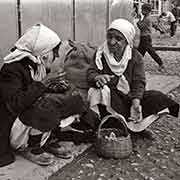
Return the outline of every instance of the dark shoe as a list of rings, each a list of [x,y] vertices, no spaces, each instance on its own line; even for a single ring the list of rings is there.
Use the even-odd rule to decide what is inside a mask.
[[[95,132],[88,130],[90,131],[84,131],[84,133],[82,133],[71,131],[60,132],[58,133],[58,137],[57,137],[59,141],[71,141],[76,145],[80,145],[81,143],[85,143],[85,144],[89,143],[93,143],[95,139]]]
[[[144,138],[151,140],[155,140],[156,138],[156,137],[155,133],[150,130],[146,129],[142,131],[137,134],[141,136]]]
[[[158,71],[162,72],[163,73],[167,72],[166,71],[166,69],[164,65],[160,65],[158,69]]]
[[[57,157],[59,158],[66,159],[70,159],[72,156],[71,152],[66,150],[65,148],[61,146],[57,143],[50,143],[52,144],[48,144],[43,147],[44,151],[45,151],[52,154]]]
[[[4,166],[8,165],[14,162],[15,161],[15,157],[14,153],[9,150],[9,152],[4,153],[6,154],[1,154],[0,159],[0,168]]]
[[[21,155],[26,159],[33,162],[34,163],[42,166],[46,166],[51,165],[54,161],[54,156],[51,154],[45,152],[38,154],[31,153],[33,152],[30,150],[26,150],[21,152],[20,151],[20,155]]]

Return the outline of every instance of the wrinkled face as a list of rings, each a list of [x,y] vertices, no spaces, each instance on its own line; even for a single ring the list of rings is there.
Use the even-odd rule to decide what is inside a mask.
[[[109,29],[107,32],[107,42],[108,48],[111,54],[112,53],[116,58],[116,56],[120,58],[121,58],[127,45],[128,44],[126,39],[122,33],[117,30],[113,29]]]

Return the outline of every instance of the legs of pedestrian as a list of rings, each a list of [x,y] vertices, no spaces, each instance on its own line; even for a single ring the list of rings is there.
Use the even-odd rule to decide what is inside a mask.
[[[153,45],[149,46],[148,45],[147,51],[149,54],[156,62],[159,66],[159,71],[164,71],[165,69],[165,68],[161,59],[158,54],[157,54],[155,50],[152,46]]]
[[[138,51],[143,55],[141,56],[144,56],[146,52],[146,41],[145,37],[140,37],[140,42],[138,47]]]
[[[175,34],[176,28],[176,22],[171,22],[170,31],[170,35],[172,38]]]
[[[158,54],[157,54],[155,50],[152,46],[152,41],[151,36],[143,36],[145,37],[141,37],[140,43],[138,49],[140,53],[144,56],[146,52],[146,50],[149,54],[156,62],[159,66],[159,69],[157,70],[164,72],[165,70],[165,68],[161,59]]]

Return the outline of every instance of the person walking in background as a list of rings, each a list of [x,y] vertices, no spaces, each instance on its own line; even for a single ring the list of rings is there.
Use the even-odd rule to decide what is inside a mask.
[[[138,51],[144,56],[147,51],[150,55],[156,62],[159,66],[158,70],[161,71],[165,71],[165,68],[163,62],[159,56],[155,51],[155,50],[152,46],[152,36],[151,38],[152,31],[152,27],[154,27],[150,15],[150,13],[152,9],[150,4],[146,3],[142,5],[142,14],[144,17],[139,19],[139,22],[138,20],[137,25],[140,30],[140,42],[138,47]]]
[[[178,16],[178,9],[177,5],[173,4],[172,5],[172,10],[171,11],[174,16],[177,22]]]
[[[163,12],[161,15],[163,18],[163,16],[169,19],[168,20],[168,21],[170,25],[170,35],[172,38],[175,34],[176,30],[176,19],[172,12],[168,11],[167,12]]]

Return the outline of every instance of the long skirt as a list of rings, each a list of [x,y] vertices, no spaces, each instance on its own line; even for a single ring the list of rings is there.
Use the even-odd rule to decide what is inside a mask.
[[[142,112],[143,118],[147,117],[153,114],[156,114],[161,111],[167,108],[168,108],[169,112],[169,114],[175,117],[178,117],[179,111],[179,104],[173,100],[171,99],[166,95],[159,91],[151,90],[147,91],[146,90],[143,97],[141,100]],[[111,105],[114,110],[125,117],[127,119],[130,115],[131,100],[130,100],[128,96],[122,94],[115,90],[111,90]]]
[[[62,120],[70,116],[78,114],[81,115],[87,111],[87,107],[84,103],[83,100],[77,91],[73,89],[71,89],[63,93],[47,93],[45,94],[41,97],[30,107],[19,116],[19,119],[26,125],[34,128],[39,130],[43,132],[47,132],[59,126],[61,120]]]

